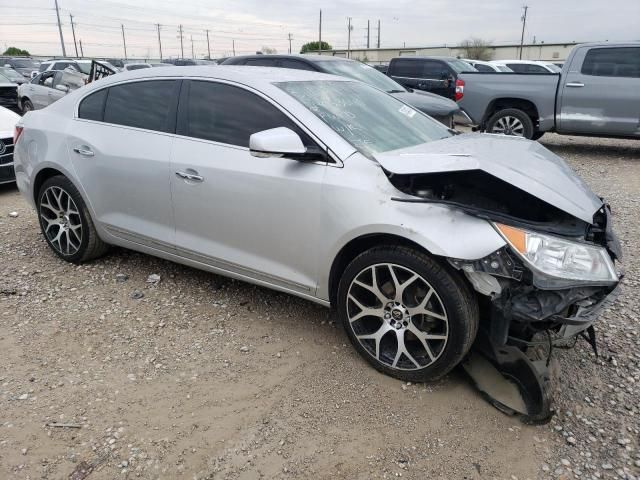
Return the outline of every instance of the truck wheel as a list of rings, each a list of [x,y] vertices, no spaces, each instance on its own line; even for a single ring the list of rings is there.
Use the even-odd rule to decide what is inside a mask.
[[[536,131],[533,135],[531,139],[531,140],[535,140],[534,141],[539,139],[543,136],[545,132]]]
[[[340,280],[337,299],[338,314],[351,342],[361,356],[380,372],[405,381],[423,382],[436,379],[444,375],[457,365],[468,352],[475,338],[478,329],[479,317],[477,301],[467,284],[455,274],[424,253],[403,246],[380,246],[363,252],[347,266]]]
[[[486,127],[486,132],[490,133],[524,137],[528,139],[532,139],[535,131],[533,121],[526,113],[521,110],[513,108],[501,110],[492,115],[488,121]]]

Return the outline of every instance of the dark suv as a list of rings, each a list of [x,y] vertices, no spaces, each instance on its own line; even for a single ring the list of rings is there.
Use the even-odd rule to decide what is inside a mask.
[[[477,72],[475,68],[466,62],[453,57],[398,57],[392,59],[389,64],[387,75],[406,87],[418,90],[431,92],[456,101],[462,98],[464,90],[464,82],[457,77],[461,72]]]
[[[467,123],[467,118],[458,105],[454,102],[426,92],[413,91],[402,86],[371,66],[358,61],[337,57],[318,55],[253,55],[249,56],[229,57],[221,65],[238,65],[275,67],[314,71],[342,76],[358,80],[383,90],[446,125],[451,128],[454,124],[454,118],[461,123]]]

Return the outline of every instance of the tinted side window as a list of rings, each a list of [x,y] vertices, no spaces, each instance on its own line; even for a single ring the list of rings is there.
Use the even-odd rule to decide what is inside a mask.
[[[396,76],[414,78],[420,78],[422,73],[422,66],[421,62],[414,60],[404,60],[400,59],[402,60],[397,60],[392,63],[391,75]]]
[[[439,79],[450,76],[448,70],[443,63],[435,61],[425,61],[423,65],[423,77],[430,79]]]
[[[530,65],[526,65],[526,73],[550,73],[547,69],[539,65],[535,65],[531,64]]]
[[[260,58],[251,58],[246,60],[244,64],[248,66],[265,66],[274,67],[276,63],[276,59]]]
[[[282,112],[261,97],[240,88],[224,84],[200,81],[191,81],[190,86],[190,92],[187,107],[185,134],[192,137],[245,147],[249,147],[249,136],[263,130],[280,127],[288,127],[300,134],[304,144],[308,144],[298,127]]]
[[[619,47],[617,48],[595,48],[588,51],[583,64],[581,72],[586,75],[636,78],[640,78],[640,47]]]
[[[171,99],[177,95],[176,87],[179,83],[174,80],[156,80],[132,83],[110,87],[104,114],[104,122],[159,131],[173,131],[170,127],[173,123],[169,117],[171,106]]]
[[[304,62],[296,60],[288,59],[282,59],[280,65],[281,67],[286,68],[311,71],[316,71],[316,69]]]
[[[514,63],[506,65],[510,68],[515,72],[520,73],[527,73],[527,65],[525,64],[517,64]]]
[[[100,121],[103,119],[104,105],[108,89],[103,89],[95,93],[94,93],[83,99],[79,106],[78,114],[79,118]]]
[[[495,72],[495,70],[489,66],[482,64],[475,64],[474,67],[480,72]]]

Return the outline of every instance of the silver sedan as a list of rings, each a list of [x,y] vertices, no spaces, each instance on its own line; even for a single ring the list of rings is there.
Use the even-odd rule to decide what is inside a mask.
[[[558,157],[536,143],[517,138],[476,134],[460,135],[380,90],[350,79],[304,71],[242,67],[189,67],[146,69],[110,77],[81,88],[41,111],[28,113],[17,126],[15,164],[18,186],[37,211],[42,232],[51,249],[63,260],[78,263],[95,259],[117,245],[296,295],[335,308],[353,345],[376,369],[405,380],[422,381],[441,377],[464,358],[480,330],[496,346],[528,341],[548,332],[559,338],[574,337],[592,325],[600,308],[612,299],[619,279],[613,261],[620,255],[607,207]]]

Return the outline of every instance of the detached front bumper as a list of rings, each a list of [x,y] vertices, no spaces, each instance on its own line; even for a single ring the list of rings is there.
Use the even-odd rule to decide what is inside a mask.
[[[622,289],[620,282],[612,291],[607,294],[599,301],[592,299],[586,299],[575,304],[576,308],[573,315],[566,317],[556,316],[555,320],[563,325],[559,332],[560,336],[565,339],[573,337],[587,329],[590,326],[599,318],[602,312],[610,308],[619,296]]]

